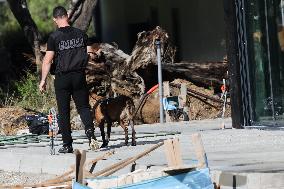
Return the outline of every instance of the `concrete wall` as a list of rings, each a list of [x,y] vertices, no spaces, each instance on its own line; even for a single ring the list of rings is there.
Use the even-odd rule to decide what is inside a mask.
[[[178,53],[180,60],[201,62],[204,61],[217,61],[222,60],[226,53],[225,50],[225,31],[224,20],[223,1],[217,0],[146,0],[101,0],[100,5],[101,19],[100,23],[102,38],[103,42],[114,42],[118,43],[119,47],[129,53],[133,47],[136,39],[136,32],[151,29],[157,25],[159,25],[167,31],[170,35],[178,49]]]

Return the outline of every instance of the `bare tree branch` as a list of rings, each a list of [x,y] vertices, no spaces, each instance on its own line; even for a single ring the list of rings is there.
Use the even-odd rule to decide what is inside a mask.
[[[82,0],[82,8],[81,13],[78,18],[74,21],[73,26],[82,30],[86,32],[89,26],[92,19],[93,13],[93,11],[96,5],[98,0]]]
[[[84,0],[71,0],[71,1],[68,12],[69,21],[71,25],[74,23],[74,22],[79,16],[81,14]]]
[[[40,69],[41,59],[40,46],[39,42],[41,37],[37,27],[30,14],[29,10],[27,6],[26,0],[7,0],[8,3],[13,14],[17,20],[23,30],[26,37],[29,43],[33,48],[34,53],[36,58],[37,70],[38,72]]]

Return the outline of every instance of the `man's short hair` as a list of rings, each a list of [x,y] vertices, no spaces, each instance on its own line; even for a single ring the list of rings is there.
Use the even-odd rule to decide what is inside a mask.
[[[65,8],[61,6],[58,6],[54,8],[53,11],[53,17],[55,18],[67,16],[67,12]]]

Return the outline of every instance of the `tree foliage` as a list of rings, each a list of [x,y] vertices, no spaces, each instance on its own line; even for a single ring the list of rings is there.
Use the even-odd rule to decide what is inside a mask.
[[[44,35],[48,34],[49,33],[55,29],[54,24],[52,18],[52,11],[54,7],[59,5],[63,6],[67,8],[68,2],[69,1],[63,0],[47,0],[49,1],[43,0],[28,0],[27,3],[28,3],[28,7],[30,11],[32,17],[38,28],[40,33]]]
[[[38,28],[40,32],[43,36],[47,35],[55,29],[52,19],[52,11],[55,6],[60,5],[66,7],[67,7],[68,3],[68,1],[64,0],[47,0],[49,1],[43,0],[27,0],[27,4],[32,17]],[[3,2],[5,3],[0,4],[0,31],[2,35],[6,33],[7,32],[16,31],[21,29],[20,26],[18,22],[15,18],[9,7],[7,2]]]
[[[5,74],[7,79],[3,79],[0,76],[0,97],[9,96],[10,90],[6,87],[11,79],[18,79],[23,75],[25,76],[21,82],[13,86],[13,91],[17,91],[18,98],[22,101],[22,106],[29,106],[32,104],[37,104],[41,107],[41,101],[32,101],[32,99],[37,99],[41,95],[35,93],[35,96],[30,95],[37,89],[37,83],[40,68],[42,55],[39,51],[40,42],[46,42],[48,36],[50,32],[54,31],[55,27],[52,18],[52,11],[54,7],[59,5],[63,6],[67,9],[74,11],[74,15],[72,25],[86,31],[89,29],[93,30],[95,29],[89,27],[94,8],[97,4],[97,0],[16,0],[8,0],[4,2],[0,2],[0,52],[4,52],[10,59],[3,64],[13,62],[9,69]],[[27,59],[23,55],[24,52],[29,54],[34,53],[37,65],[36,67],[38,72],[33,79],[32,75],[22,74],[27,66],[23,66]],[[0,101],[0,106],[4,103]],[[30,70],[31,66],[27,69]]]

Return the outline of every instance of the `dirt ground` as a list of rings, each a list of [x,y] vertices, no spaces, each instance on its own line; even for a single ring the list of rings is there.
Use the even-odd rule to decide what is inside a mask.
[[[189,120],[196,120],[211,119],[221,117],[222,111],[222,104],[211,101],[213,100],[208,99],[198,96],[191,95],[187,95],[187,105],[189,108]],[[25,120],[25,115],[31,115],[31,113],[21,108],[17,107],[11,107],[7,108],[0,108],[0,135],[15,135],[17,132],[19,130],[28,128],[27,122]],[[158,90],[156,90],[148,97],[145,103],[140,112],[138,112],[138,118],[135,124],[144,123],[150,124],[159,122],[159,101]],[[206,89],[195,85],[185,80],[177,79],[171,83],[176,84],[186,83],[188,88],[201,93],[215,98],[220,99],[220,97],[214,94],[213,89]],[[170,90],[172,95],[178,95],[180,89],[172,87]],[[230,105],[226,105],[226,110],[225,117],[230,117],[231,113]],[[82,129],[81,127],[73,126],[77,124],[72,124],[73,129]],[[75,110],[73,110],[72,113],[73,115]]]
[[[187,105],[189,108],[189,120],[198,120],[218,118],[221,117],[222,113],[223,104],[212,101],[212,100],[197,96],[187,95]],[[157,90],[151,94],[147,100],[141,111],[140,116],[145,123],[155,123],[159,121],[159,109],[158,90]],[[217,99],[221,99],[218,95],[214,95],[214,89],[207,89],[197,86],[192,83],[185,80],[177,79],[171,83],[176,84],[186,83],[188,88],[201,93]],[[230,105],[226,105],[225,117],[231,117],[231,109]],[[176,88],[171,88],[170,90],[172,96],[178,95],[180,89]],[[227,100],[230,101],[230,99]]]
[[[28,127],[27,123],[25,119],[25,115],[29,115],[30,113],[23,109],[18,107],[9,107],[7,108],[0,108],[0,135],[14,135],[16,134],[18,130],[25,129]]]

